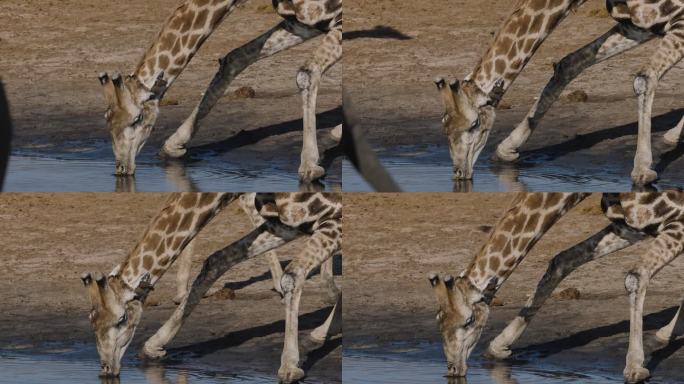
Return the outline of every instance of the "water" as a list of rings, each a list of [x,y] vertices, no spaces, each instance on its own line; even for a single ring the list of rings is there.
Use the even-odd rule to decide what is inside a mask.
[[[30,383],[53,384],[94,383],[109,384],[205,384],[231,383],[240,384],[254,384],[273,383],[275,378],[257,375],[216,373],[208,370],[195,369],[178,365],[135,366],[128,360],[122,369],[120,379],[98,379],[99,366],[96,354],[87,359],[82,359],[81,353],[68,350],[56,352],[29,353],[10,351],[0,351],[0,384],[25,384]]]
[[[615,374],[590,367],[570,370],[552,365],[535,362],[520,361],[512,363],[479,360],[475,352],[469,361],[469,369],[466,379],[448,379],[444,377],[446,365],[440,346],[436,344],[421,344],[413,347],[393,345],[388,348],[366,349],[345,349],[343,361],[343,382],[354,384],[370,384],[391,383],[395,384],[434,383],[463,384],[535,384],[574,383],[600,384],[609,383],[623,383],[621,369],[616,368]]]
[[[14,151],[11,157],[4,187],[5,191],[39,192],[43,191],[62,192],[107,192],[140,191],[144,192],[189,191],[224,191],[228,192],[273,191],[292,192],[302,188],[319,190],[324,189],[340,189],[341,175],[331,167],[327,168],[328,175],[322,184],[300,186],[297,173],[298,159],[292,161],[260,158],[259,154],[249,153],[240,158],[240,154],[217,154],[206,151],[195,151],[188,159],[168,161],[158,159],[150,148],[138,157],[135,177],[117,177],[113,175],[114,161],[111,149],[106,143],[70,143],[64,146],[44,149],[25,149]]]
[[[632,190],[630,171],[624,164],[611,162],[606,158],[592,159],[586,156],[581,161],[562,157],[552,158],[543,154],[523,154],[520,160],[512,164],[506,164],[490,160],[491,153],[484,152],[475,164],[474,179],[470,182],[453,182],[452,177],[452,162],[446,146],[431,145],[426,147],[404,146],[379,153],[380,160],[402,189],[407,192],[444,192],[448,191],[469,192],[545,191],[584,192],[619,192]],[[372,191],[370,187],[360,176],[349,162],[344,161],[342,168],[344,190],[352,192],[365,192]],[[662,179],[654,187],[660,190],[674,188],[681,185],[676,183],[675,176],[669,181],[667,173],[660,172]]]

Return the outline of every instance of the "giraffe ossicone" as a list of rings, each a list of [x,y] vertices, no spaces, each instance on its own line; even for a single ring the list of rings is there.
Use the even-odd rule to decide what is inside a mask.
[[[655,181],[658,175],[652,168],[651,131],[652,106],[658,82],[684,55],[684,4],[667,0],[606,0],[609,13],[617,22],[610,30],[589,44],[570,54],[554,65],[554,74],[524,119],[497,147],[494,156],[503,161],[516,161],[519,157],[518,150],[527,140],[543,117],[571,81],[589,67],[656,38],[661,39],[656,52],[635,78],[635,90],[638,100],[638,129],[637,146],[631,178],[635,185],[646,185]],[[460,87],[451,90],[437,83],[446,111],[442,119],[454,168],[453,175],[456,180],[472,180],[474,164],[484,148],[495,119],[494,108],[537,50],[550,34],[571,11],[584,4],[587,0],[564,0],[549,2],[523,0],[518,2],[511,16],[503,23],[490,47]],[[665,141],[674,145],[682,139],[683,119],[663,136]]]

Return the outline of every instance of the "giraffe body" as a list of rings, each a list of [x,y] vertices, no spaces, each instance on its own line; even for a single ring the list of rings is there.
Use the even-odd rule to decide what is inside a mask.
[[[135,71],[122,82],[120,76],[111,77],[106,73],[100,75],[100,81],[104,88],[108,106],[105,117],[110,130],[115,157],[117,175],[133,175],[135,171],[135,158],[151,133],[159,112],[158,102],[220,23],[238,6],[247,0],[186,0],[176,8],[138,64]],[[341,58],[341,0],[276,0],[272,2],[276,11],[284,20],[254,40],[230,52],[219,61],[219,70],[203,95],[201,101],[184,123],[166,140],[161,154],[173,157],[182,156],[186,151],[185,146],[196,132],[200,120],[205,117],[222,96],[230,82],[246,68],[258,60],[275,54],[319,35],[324,35],[322,42],[297,74],[297,85],[302,95],[304,116],[304,136],[299,174],[302,181],[309,182],[323,176],[324,172],[318,164],[319,157],[316,136],[316,122],[315,118],[316,98],[321,76]]]
[[[311,271],[340,250],[341,232],[341,201],[339,195],[318,193],[274,193],[270,194],[251,194],[242,200],[251,206],[249,212],[256,211],[262,219],[254,223],[258,226],[243,238],[212,254],[204,262],[203,268],[171,317],[144,345],[143,354],[152,358],[165,356],[164,346],[170,342],[194,308],[216,280],[235,264],[270,251],[297,238],[304,236],[308,239],[303,251],[293,259],[282,273],[279,284],[286,306],[286,332],[279,376],[283,382],[294,382],[305,374],[298,366],[299,361],[297,317],[303,282]],[[126,259],[106,277],[99,274],[84,274],[82,278],[88,290],[92,306],[90,318],[95,334],[104,376],[118,376],[122,357],[132,338],[142,315],[143,304],[149,292],[200,230],[224,207],[242,196],[233,193],[173,194],[162,211],[152,221],[140,241]],[[312,338],[323,342],[330,331],[340,330],[341,296],[338,292],[337,303],[326,322],[312,332]]]
[[[662,193],[638,193],[604,194],[601,205],[611,224],[589,238],[555,256],[551,261],[535,292],[516,317],[489,345],[487,354],[496,358],[505,358],[511,355],[510,345],[521,336],[532,318],[561,281],[579,266],[646,239],[653,238],[649,249],[626,275],[625,285],[630,301],[630,339],[624,375],[627,382],[636,383],[649,377],[650,373],[644,366],[643,335],[643,305],[648,282],[659,270],[680,255],[684,249],[684,194],[680,192]],[[456,278],[449,276],[442,278],[435,274],[429,276],[440,306],[437,318],[444,341],[444,348],[448,361],[448,371],[450,376],[465,376],[467,369],[467,359],[474,347],[488,318],[490,301],[501,286],[545,232],[570,209],[586,198],[587,194],[564,193],[532,193],[519,195],[495,227],[487,241],[467,268]],[[657,333],[659,339],[669,341],[684,332],[684,321],[681,307],[672,321]]]
[[[653,59],[636,75],[634,89],[638,99],[639,131],[632,175],[633,182],[640,186],[656,181],[657,175],[652,169],[651,136],[651,109],[658,81],[679,61],[684,53],[684,2],[677,0],[609,0],[605,3],[610,14],[618,23],[610,30],[589,44],[567,56],[554,66],[554,74],[525,118],[497,148],[496,156],[503,161],[514,161],[519,157],[518,148],[529,138],[539,121],[558,98],[564,88],[586,68],[624,52],[654,38],[661,40]],[[495,107],[543,42],[570,12],[586,2],[581,0],[538,1],[534,0],[519,1],[512,15],[504,22],[493,43],[472,72],[461,82],[452,82],[449,87],[441,77],[436,82],[446,109],[442,122],[447,133],[454,170],[454,179],[472,179],[474,164],[485,145],[495,119]],[[679,142],[684,124],[683,120],[666,134],[663,139],[671,143]]]

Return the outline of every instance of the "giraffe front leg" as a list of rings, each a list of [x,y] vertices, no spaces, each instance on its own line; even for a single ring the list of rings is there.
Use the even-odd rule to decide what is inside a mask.
[[[586,69],[593,65],[630,49],[652,38],[652,34],[627,26],[619,24],[593,42],[563,58],[558,64],[554,65],[554,74],[524,119],[497,148],[496,155],[499,159],[506,161],[515,161],[519,157],[518,148],[524,144],[537,126],[539,122],[550,108],[557,100],[567,85]]]
[[[192,265],[194,250],[194,246],[195,240],[193,239],[186,247],[176,261],[178,265],[178,270],[176,276],[176,296],[172,299],[175,304],[180,304],[185,296],[187,295],[190,282],[190,274]]]
[[[298,173],[301,181],[307,184],[324,176],[325,170],[318,164],[319,156],[316,134],[316,100],[321,77],[329,68],[341,58],[342,52],[342,34],[341,27],[330,30],[324,37],[322,44],[315,50],[313,55],[297,73],[296,81],[302,95],[303,107],[303,143],[301,155],[301,161]]]
[[[667,225],[654,240],[646,254],[636,266],[628,272],[625,281],[625,287],[629,295],[630,309],[630,331],[628,352],[626,358],[626,366],[623,373],[627,383],[638,383],[650,377],[650,371],[644,367],[643,332],[643,308],[647,287],[651,279],[659,270],[677,257],[684,247],[682,240],[684,233],[684,225],[680,222],[674,222]]]
[[[263,58],[270,56],[287,49],[320,34],[318,31],[308,31],[295,30],[286,22],[281,22],[276,26],[250,42],[230,52],[219,61],[220,66],[209,86],[203,95],[201,100],[191,114],[176,131],[173,135],[167,139],[160,154],[172,157],[182,157],[186,152],[186,145],[196,133],[200,121],[208,114],[225,92],[231,81],[250,65]]]
[[[179,331],[183,323],[201,299],[214,283],[218,279],[229,269],[236,264],[247,259],[261,254],[284,244],[297,236],[296,230],[285,228],[281,225],[266,223],[252,231],[241,239],[214,253],[205,260],[201,271],[195,279],[190,291],[183,299],[172,315],[158,331],[145,342],[142,352],[143,357],[154,358],[164,357],[166,353],[164,348]]]
[[[320,267],[320,281],[323,287],[327,289],[327,293],[330,304],[335,304],[338,300],[338,296],[340,292],[339,288],[335,282],[334,277],[334,257],[330,257],[330,258],[323,262]]]
[[[286,269],[282,277],[281,284],[284,294],[285,308],[285,330],[284,345],[281,357],[281,365],[278,372],[278,377],[282,383],[290,383],[295,382],[303,378],[305,373],[299,366],[298,322],[299,306],[303,285],[308,274],[317,266],[330,257],[340,248],[339,236],[335,236],[335,231],[319,231],[313,233],[307,242],[304,250],[293,259]],[[339,224],[332,222],[322,223],[321,227],[335,226]]]
[[[508,324],[504,330],[494,339],[490,343],[485,355],[499,359],[504,359],[511,355],[510,347],[523,333],[531,320],[561,281],[577,268],[586,263],[631,245],[644,237],[624,227],[611,224],[588,239],[558,254],[550,261],[547,270],[538,284],[533,296],[529,299],[516,318]]]
[[[638,99],[639,124],[636,154],[634,160],[634,166],[631,177],[634,184],[640,186],[646,185],[655,181],[659,175],[652,169],[651,126],[652,107],[658,82],[673,65],[680,61],[684,52],[684,39],[680,36],[684,28],[684,20],[675,24],[660,42],[655,56],[644,69],[639,72],[634,81],[634,89]]]
[[[667,343],[671,342],[673,340],[680,335],[684,334],[684,314],[683,310],[684,306],[684,297],[675,315],[669,324],[662,328],[656,333],[656,337],[660,340]]]
[[[254,226],[257,227],[261,225],[265,222],[265,219],[260,215],[255,206],[256,193],[246,193],[239,198],[240,205],[242,209],[247,215]],[[282,274],[282,269],[276,251],[269,251],[266,255],[269,261],[269,267],[274,288],[282,297],[282,290],[280,286],[280,281]]]

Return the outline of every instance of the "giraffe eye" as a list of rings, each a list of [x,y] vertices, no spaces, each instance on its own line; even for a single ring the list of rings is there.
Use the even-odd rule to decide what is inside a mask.
[[[140,124],[143,120],[143,115],[141,112],[135,119],[131,125],[136,125]]]
[[[117,326],[121,326],[122,325],[127,321],[128,317],[127,318],[127,313],[125,313],[118,319],[117,324]]]
[[[476,120],[471,124],[470,130],[473,130],[479,127],[481,123],[480,117],[478,116]]]
[[[471,315],[466,321],[463,327],[466,328],[473,324],[474,320],[474,316]]]

